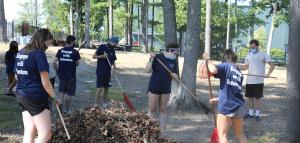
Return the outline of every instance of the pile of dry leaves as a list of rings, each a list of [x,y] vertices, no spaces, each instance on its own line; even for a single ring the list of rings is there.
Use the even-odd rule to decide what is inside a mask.
[[[68,140],[63,127],[59,119],[57,119],[56,124],[56,128],[53,134],[52,141],[53,143],[62,142],[78,143],[83,142],[89,143],[110,142],[132,142],[136,143],[151,142],[169,142],[168,140],[159,138],[159,124],[154,120],[148,117],[145,113],[141,112],[129,112],[124,109],[103,109],[96,107],[87,107],[82,110],[79,110],[65,116],[65,122],[71,137],[71,140]]]

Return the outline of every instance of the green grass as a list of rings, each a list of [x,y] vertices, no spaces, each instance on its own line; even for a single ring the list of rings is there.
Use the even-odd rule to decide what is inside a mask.
[[[0,132],[10,132],[16,130],[21,129],[23,125],[22,124],[22,119],[21,110],[18,106],[16,102],[16,98],[12,97],[8,97],[3,95],[3,90],[4,89],[0,88]]]

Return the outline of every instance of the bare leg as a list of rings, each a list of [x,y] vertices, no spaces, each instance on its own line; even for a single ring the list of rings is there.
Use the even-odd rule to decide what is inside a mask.
[[[51,138],[52,135],[51,130],[51,122],[50,111],[46,109],[44,111],[37,115],[33,116],[33,120],[34,124],[36,127],[38,134],[38,136],[36,140],[36,143],[44,143],[48,142]]]
[[[104,88],[103,99],[104,104],[105,103],[108,102],[108,94],[109,88]]]
[[[155,117],[154,113],[156,112],[156,108],[157,104],[159,101],[159,96],[161,95],[154,94],[148,91],[148,96],[149,100],[148,102],[149,106],[148,111],[148,116],[152,118],[156,118]]]
[[[104,88],[97,88],[96,93],[95,104],[96,106],[100,104],[101,101],[102,103],[102,95]]]
[[[217,117],[217,126],[218,132],[220,143],[228,143],[227,136],[228,131],[231,125],[231,121],[230,117],[226,117],[226,116],[222,114],[218,114]]]
[[[71,102],[72,98],[73,97],[69,95],[65,95],[65,100],[64,98],[65,102],[65,111],[68,112],[69,112]]]
[[[160,128],[161,132],[164,132],[165,131],[165,127],[167,119],[166,106],[169,100],[169,94],[162,94],[160,97],[159,106],[160,114],[159,112],[160,116]]]
[[[243,119],[241,118],[232,118],[232,121],[234,129],[235,134],[238,139],[240,143],[247,143],[247,139],[244,133],[243,128]]]
[[[28,111],[23,111],[22,114],[24,128],[24,132],[23,143],[33,143],[34,139],[36,135],[36,130],[33,120],[32,116],[30,115]]]
[[[256,112],[256,116],[260,116],[261,106],[261,98],[255,98],[254,100],[254,104]]]

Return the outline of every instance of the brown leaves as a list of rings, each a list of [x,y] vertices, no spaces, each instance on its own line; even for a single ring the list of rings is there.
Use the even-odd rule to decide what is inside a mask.
[[[56,129],[53,134],[52,142],[68,142],[72,143],[87,142],[91,143],[106,142],[126,142],[143,143],[145,138],[149,142],[169,142],[164,139],[159,139],[159,126],[158,122],[154,120],[149,118],[145,113],[141,112],[128,112],[124,109],[103,109],[96,107],[87,107],[82,110],[73,112],[72,114],[67,114],[65,118],[65,122],[71,136],[71,140],[66,141],[67,138],[62,125],[58,119],[56,125]]]

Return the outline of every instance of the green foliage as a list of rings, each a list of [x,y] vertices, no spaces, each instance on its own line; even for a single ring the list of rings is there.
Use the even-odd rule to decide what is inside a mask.
[[[260,43],[260,48],[262,49],[266,49],[267,38],[265,29],[262,25],[261,27],[257,29],[254,33],[254,39],[257,39]]]

